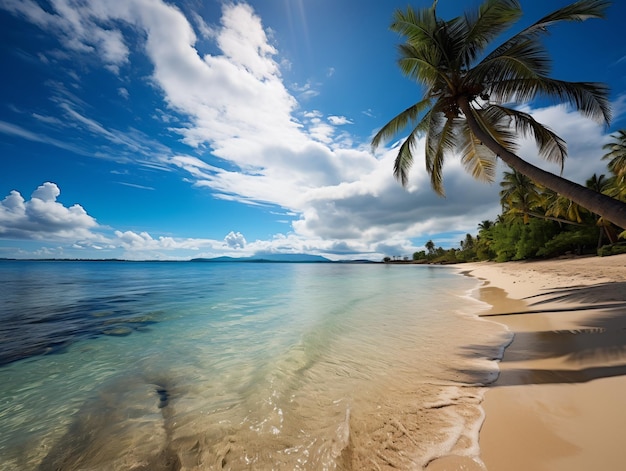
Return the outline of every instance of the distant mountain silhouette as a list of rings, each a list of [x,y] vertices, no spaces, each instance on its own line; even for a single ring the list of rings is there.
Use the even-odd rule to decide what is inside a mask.
[[[197,258],[190,260],[196,262],[272,262],[295,263],[331,263],[331,260],[319,255],[297,254],[260,253],[249,257],[233,257],[223,256],[212,258]]]

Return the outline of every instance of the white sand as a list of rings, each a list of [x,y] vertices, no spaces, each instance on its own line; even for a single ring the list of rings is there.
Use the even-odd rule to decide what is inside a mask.
[[[483,404],[487,416],[480,434],[481,458],[489,471],[586,471],[594,469],[606,471],[626,469],[626,303],[626,255],[608,257],[591,257],[535,262],[477,263],[458,266],[485,281],[480,298],[494,306],[487,314],[489,319],[506,325],[516,334],[513,343],[508,347],[502,360],[500,377],[488,391]]]

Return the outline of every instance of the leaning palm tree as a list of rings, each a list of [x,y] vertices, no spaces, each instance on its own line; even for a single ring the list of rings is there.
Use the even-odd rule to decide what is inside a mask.
[[[436,0],[432,7],[418,10],[395,11],[391,29],[407,39],[400,47],[399,64],[403,73],[425,87],[423,98],[399,114],[383,127],[371,141],[374,149],[409,125],[413,130],[399,147],[393,174],[405,186],[418,137],[425,136],[426,169],[430,176],[433,189],[443,196],[442,171],[445,156],[456,151],[460,153],[463,164],[475,178],[493,182],[497,157],[542,186],[548,188],[626,228],[626,204],[620,202],[539,168],[515,155],[517,134],[535,138],[540,156],[563,165],[567,153],[565,141],[529,114],[506,104],[529,102],[539,96],[553,98],[569,103],[585,115],[603,123],[609,123],[610,117],[607,86],[598,83],[562,81],[549,77],[550,61],[541,39],[549,27],[558,22],[602,18],[609,2],[602,0],[581,0],[551,13],[494,48],[490,43],[519,19],[522,13],[518,0],[485,0],[477,10],[447,21],[436,16]]]

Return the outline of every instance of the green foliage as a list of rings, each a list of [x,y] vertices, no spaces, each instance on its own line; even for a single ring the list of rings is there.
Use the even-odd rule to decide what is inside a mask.
[[[552,257],[568,253],[573,253],[580,255],[587,253],[593,253],[597,244],[598,236],[598,229],[591,226],[567,230],[557,234],[542,247],[537,253],[538,256],[545,257]]]
[[[423,251],[420,251],[413,253],[413,257],[412,257],[414,261],[424,260],[428,259],[427,258],[426,252],[422,250]]]
[[[516,252],[516,246],[517,242],[521,237],[521,223],[517,222],[505,224],[503,223],[495,225],[492,230],[493,238],[493,242],[491,248],[495,256],[495,261],[500,262],[513,260]]]
[[[495,255],[495,260],[499,262],[514,260],[521,260],[533,258],[540,256],[539,252],[551,238],[555,236],[559,231],[559,225],[552,221],[534,218],[531,218],[528,224],[524,224],[518,220],[508,223],[498,223],[491,230],[493,238],[490,248]]]
[[[524,225],[521,233],[521,237],[517,244],[516,249],[515,260],[521,260],[539,257],[539,252],[551,238],[558,234],[560,228],[558,224],[552,221],[532,218],[529,223]]]
[[[609,245],[602,246],[598,251],[598,256],[608,256],[613,255],[622,254],[626,253],[626,243],[620,242],[620,243]]]

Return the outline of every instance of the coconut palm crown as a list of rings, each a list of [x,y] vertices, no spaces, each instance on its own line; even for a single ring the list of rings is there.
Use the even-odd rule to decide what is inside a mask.
[[[608,125],[611,115],[608,98],[609,88],[602,83],[561,81],[550,77],[550,58],[541,40],[552,25],[559,22],[603,18],[610,2],[603,0],[581,0],[553,12],[494,47],[491,43],[521,18],[522,11],[517,0],[485,0],[478,8],[451,20],[443,20],[436,15],[437,0],[430,8],[397,10],[390,28],[406,39],[399,47],[399,65],[403,73],[424,87],[425,91],[421,100],[403,111],[382,127],[372,140],[373,150],[410,125],[411,131],[399,148],[394,167],[394,176],[406,187],[418,138],[425,137],[425,164],[434,190],[443,197],[442,169],[446,155],[459,152],[463,165],[476,179],[494,181],[497,157],[510,166],[540,184],[607,218],[622,227],[626,227],[626,205],[613,199],[534,166],[516,155],[518,135],[535,138],[540,156],[563,166],[567,153],[566,144],[557,134],[534,119],[531,115],[511,106],[530,102],[539,97],[552,99],[569,104],[589,118]]]
[[[603,148],[608,151],[602,158],[610,160],[608,167],[610,171],[614,173],[617,178],[624,178],[626,175],[626,130],[619,130],[616,134],[612,135],[613,141],[604,145]]]

